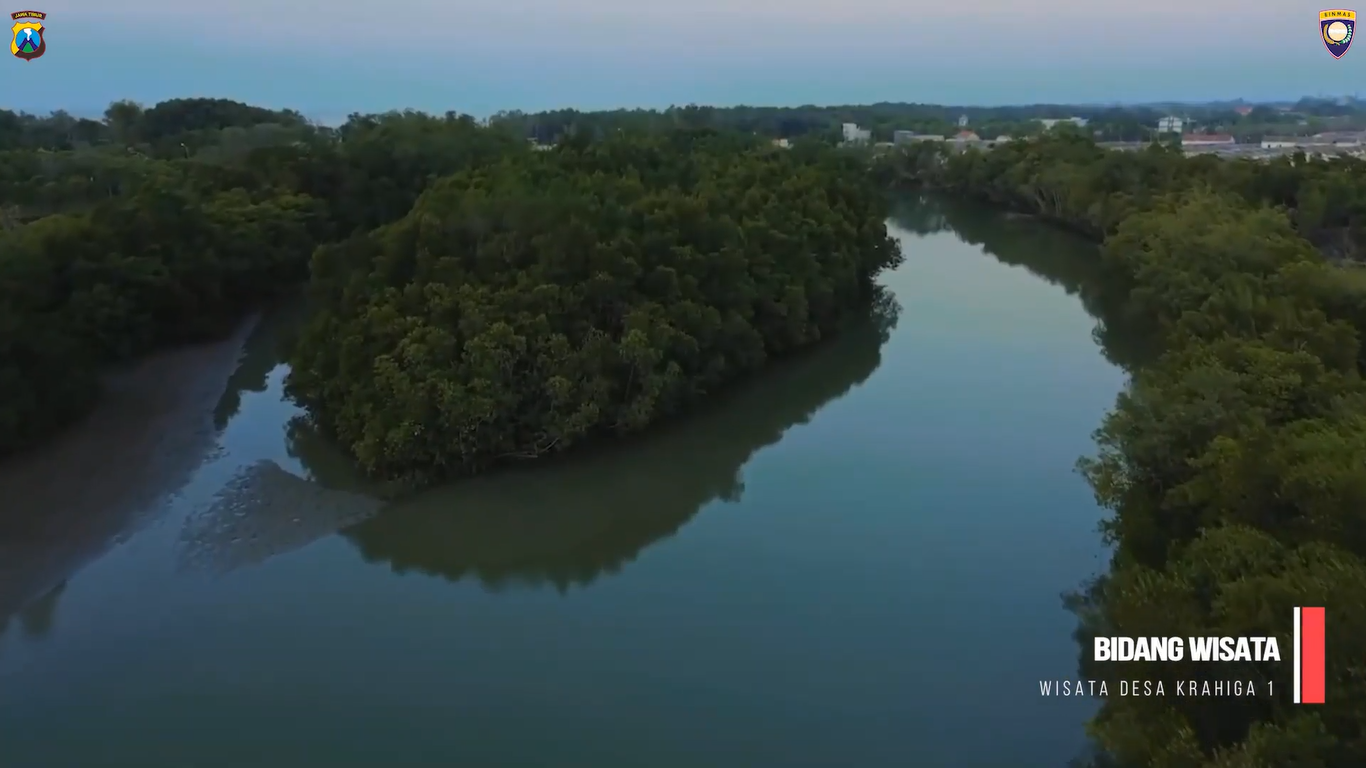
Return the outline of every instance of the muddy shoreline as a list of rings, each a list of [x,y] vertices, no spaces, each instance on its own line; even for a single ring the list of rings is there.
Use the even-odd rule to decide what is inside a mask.
[[[0,625],[31,603],[61,587],[76,572],[156,516],[166,502],[216,450],[218,432],[213,414],[242,356],[245,342],[261,318],[255,315],[243,321],[231,335],[221,341],[161,352],[107,375],[99,404],[88,417],[42,447],[0,462]]]

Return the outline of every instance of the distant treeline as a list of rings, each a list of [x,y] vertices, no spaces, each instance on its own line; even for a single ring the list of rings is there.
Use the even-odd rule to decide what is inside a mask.
[[[1049,104],[996,107],[979,107],[900,103],[880,103],[869,105],[775,107],[727,107],[687,106],[658,110],[624,110],[593,112],[558,110],[535,113],[513,111],[497,113],[490,122],[542,143],[550,143],[574,131],[602,132],[628,126],[649,130],[680,124],[752,132],[765,137],[793,139],[803,137],[838,138],[842,123],[851,122],[871,131],[874,141],[891,141],[895,130],[906,130],[922,134],[950,135],[960,130],[959,121],[966,116],[969,128],[984,138],[1033,136],[1044,132],[1043,121],[1079,117],[1088,121],[1083,133],[1099,141],[1144,141],[1154,137],[1159,120],[1167,116],[1181,116],[1198,130],[1232,133],[1241,140],[1260,140],[1265,134],[1306,135],[1333,128],[1366,128],[1366,103],[1305,99],[1291,106],[1249,105],[1241,110],[1233,104],[1138,106],[1076,106]]]
[[[1105,105],[1042,104],[992,107],[886,102],[864,105],[768,107],[750,106],[719,107],[690,105],[661,109],[505,111],[493,115],[487,122],[518,137],[551,144],[574,132],[599,137],[619,129],[656,131],[681,127],[739,131],[771,138],[837,138],[842,123],[852,122],[871,130],[875,141],[890,141],[897,129],[944,136],[958,131],[960,118],[967,117],[969,127],[983,137],[1036,135],[1044,130],[1041,121],[1079,117],[1088,120],[1084,133],[1100,141],[1141,141],[1151,138],[1161,117],[1178,116],[1199,131],[1232,133],[1241,140],[1259,140],[1265,135],[1307,135],[1330,129],[1366,129],[1366,101],[1305,98],[1293,104],[1247,104],[1231,102],[1201,104]],[[289,110],[270,110],[220,99],[174,99],[146,109],[128,101],[112,104],[101,120],[59,112],[42,116],[0,110],[0,149],[67,149],[116,144],[161,157],[186,156],[214,147],[220,152],[231,152],[328,130],[310,125],[302,114]]]
[[[1072,599],[1079,618],[1083,678],[1109,681],[1111,694],[1090,726],[1110,765],[1227,768],[1366,765],[1366,517],[1366,353],[1366,272],[1326,260],[1324,250],[1360,257],[1366,233],[1366,163],[1354,160],[1310,161],[1302,156],[1270,164],[1192,157],[1158,147],[1135,153],[1106,152],[1072,136],[954,154],[929,145],[884,157],[877,170],[888,183],[923,185],[1036,214],[1103,240],[1101,268],[1127,292],[1124,321],[1143,324],[1163,339],[1163,354],[1132,369],[1132,380],[1096,434],[1099,452],[1080,464],[1100,501],[1113,512],[1102,531],[1115,550],[1109,572]],[[1282,663],[1090,663],[1093,636],[1259,636],[1277,635],[1288,660]],[[1290,704],[1293,606],[1327,606],[1327,706],[1313,707]],[[1174,696],[1176,681],[1235,680],[1254,683],[1258,695],[1236,699]],[[1166,697],[1115,696],[1120,680],[1163,680]]]

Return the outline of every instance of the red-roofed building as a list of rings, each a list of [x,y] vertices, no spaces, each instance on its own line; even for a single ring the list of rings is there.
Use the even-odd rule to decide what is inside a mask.
[[[1250,106],[1240,106],[1236,107],[1234,111],[1241,116],[1245,116],[1250,115],[1254,108]]]

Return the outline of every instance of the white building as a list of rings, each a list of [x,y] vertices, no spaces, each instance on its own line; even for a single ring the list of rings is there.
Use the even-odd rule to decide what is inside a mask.
[[[857,144],[860,143],[868,143],[871,139],[871,131],[867,129],[860,129],[856,123],[844,123],[842,126],[842,134],[844,142]]]
[[[1040,119],[1039,122],[1043,124],[1045,130],[1051,129],[1055,126],[1062,123],[1069,123],[1079,127],[1086,127],[1089,122],[1088,118],[1072,117],[1057,119]]]
[[[1233,136],[1226,134],[1188,134],[1182,137],[1182,146],[1188,147],[1193,146],[1228,145],[1236,144],[1236,140]]]
[[[1279,149],[1294,148],[1303,145],[1306,140],[1293,137],[1282,137],[1266,136],[1261,142],[1261,148],[1266,149]]]
[[[1157,126],[1158,133],[1182,133],[1184,129],[1184,121],[1180,117],[1169,116],[1160,119]]]
[[[958,126],[961,128],[965,128],[969,123],[969,119],[967,115],[963,113],[958,120]]]

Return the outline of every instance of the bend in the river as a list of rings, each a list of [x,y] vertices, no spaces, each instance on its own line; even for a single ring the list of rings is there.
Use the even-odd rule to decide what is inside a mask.
[[[722,395],[695,415],[631,441],[386,502],[305,426],[283,394],[278,349],[291,320],[268,316],[248,338],[234,374],[231,343],[147,361],[144,397],[110,398],[91,421],[46,452],[0,469],[0,488],[43,488],[45,507],[7,513],[0,531],[0,746],[7,766],[310,766],[444,764],[456,760],[485,765],[799,767],[914,763],[929,766],[1062,765],[1082,748],[1090,701],[1039,698],[1038,680],[1076,672],[1075,621],[1058,599],[1106,564],[1095,526],[1101,514],[1073,465],[1125,378],[1118,364],[1142,354],[1095,271],[1094,246],[1037,223],[945,201],[907,200],[891,221],[907,260],[883,281],[899,307]],[[82,491],[94,477],[103,497]]]

